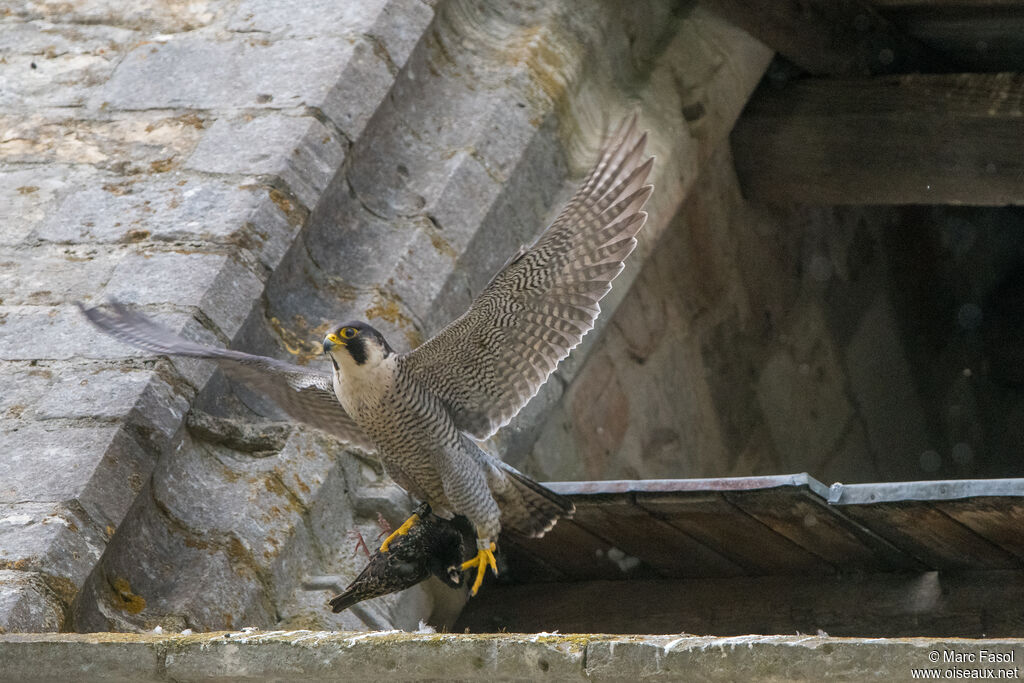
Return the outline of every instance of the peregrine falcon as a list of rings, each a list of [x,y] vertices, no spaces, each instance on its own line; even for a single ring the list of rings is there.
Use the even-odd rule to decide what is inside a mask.
[[[429,506],[423,502],[416,512],[421,521],[411,528],[408,533],[392,542],[388,551],[377,551],[371,558],[369,563],[342,593],[332,598],[329,603],[335,613],[340,612],[359,602],[409,588],[433,575],[450,587],[457,588],[461,585],[461,567],[464,557],[463,533],[453,523],[431,514]]]
[[[633,249],[647,214],[642,210],[654,187],[645,183],[654,161],[644,154],[647,135],[638,131],[635,116],[624,121],[609,139],[583,183],[553,223],[533,243],[514,254],[463,314],[428,341],[408,353],[395,352],[379,331],[364,322],[354,321],[335,326],[322,342],[334,368],[332,373],[320,373],[281,361],[187,342],[119,304],[111,304],[112,313],[81,307],[86,316],[101,329],[120,340],[154,352],[215,359],[228,375],[266,393],[291,417],[324,430],[364,450],[377,452],[390,478],[444,519],[460,513],[475,527],[478,553],[461,568],[477,572],[471,592],[479,590],[488,565],[496,575],[495,542],[501,530],[538,538],[575,510],[572,503],[482,450],[478,444],[506,424],[536,394],[555,368],[593,327],[600,304]],[[415,513],[382,543],[383,553],[397,537],[407,534],[419,518]]]

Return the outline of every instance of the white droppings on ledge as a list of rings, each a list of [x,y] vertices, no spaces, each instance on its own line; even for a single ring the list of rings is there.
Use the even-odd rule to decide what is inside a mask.
[[[378,637],[402,633],[404,632],[395,628],[391,630],[369,632],[348,638],[346,641],[348,647],[352,647],[359,641],[371,639]]]

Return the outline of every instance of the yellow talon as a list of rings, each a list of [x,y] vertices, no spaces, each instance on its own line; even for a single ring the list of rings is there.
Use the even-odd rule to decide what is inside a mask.
[[[474,558],[463,563],[461,567],[462,570],[468,570],[476,568],[477,572],[476,577],[470,591],[471,596],[475,596],[482,583],[488,565],[494,574],[498,574],[495,557],[493,552],[496,547],[493,542],[485,543],[478,542],[478,553]]]
[[[388,552],[390,543],[399,536],[408,534],[409,530],[418,522],[420,518],[419,514],[414,513],[397,529],[393,532],[385,539],[380,548],[380,552]]]

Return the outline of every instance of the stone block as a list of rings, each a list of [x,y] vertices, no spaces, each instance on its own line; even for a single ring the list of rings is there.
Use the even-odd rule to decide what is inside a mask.
[[[33,362],[46,361],[131,359],[149,357],[153,355],[120,342],[96,329],[73,305],[51,307],[31,306],[0,307],[0,360]],[[155,321],[177,334],[202,344],[223,345],[223,340],[204,327],[189,313],[174,311],[156,311],[149,314]],[[171,362],[177,371],[194,387],[199,388],[205,385],[215,367],[208,361],[185,358],[173,358]],[[42,372],[59,373],[59,366],[49,363],[40,367]]]
[[[218,109],[289,109],[305,106],[318,108],[351,137],[369,117],[387,91],[392,78],[384,61],[376,55],[369,41],[318,33],[314,38],[272,40],[252,34],[237,35],[233,40],[216,42],[199,35],[185,34],[161,43],[141,45],[128,53],[108,80],[90,100],[91,106],[123,110],[163,108]]]
[[[0,63],[0,79],[5,84],[0,94],[0,108],[6,111],[47,107],[75,107],[83,105],[97,85],[103,82],[113,70],[117,59],[110,58],[122,50],[122,43],[139,39],[135,32],[112,26],[72,26],[42,22],[7,22],[4,27],[4,37],[0,42],[0,51],[5,57]]]
[[[248,626],[270,627],[275,623],[274,609],[267,595],[260,571],[247,548],[227,529],[207,532],[189,529],[162,512],[147,492],[143,494],[113,539],[99,567],[86,584],[75,615],[75,628],[83,630],[150,630],[159,624],[164,628],[204,630]],[[233,502],[229,499],[222,503],[229,509]]]
[[[192,242],[201,241],[250,250],[271,269],[281,258],[294,236],[294,208],[282,203],[276,192],[249,179],[234,182],[190,174],[170,173],[144,181],[108,179],[104,182],[91,182],[76,192],[69,193],[39,227],[35,236],[43,241],[88,245],[113,242]]]
[[[181,524],[199,534],[221,535],[229,533],[237,539],[255,564],[265,570],[278,558],[296,527],[302,524],[303,509],[270,467],[274,459],[247,457],[224,448],[189,439],[176,453],[175,457],[162,460],[153,475],[153,497],[166,512]]]
[[[506,676],[535,680],[582,680],[583,647],[557,636],[532,638],[527,636],[483,637],[464,638],[445,634],[418,635],[389,632],[353,635],[341,633],[331,637],[305,630],[290,633],[291,641],[265,638],[258,633],[208,641],[205,648],[192,647],[170,652],[166,659],[167,675],[177,681],[222,680],[241,675],[255,679],[288,678],[294,680],[379,680],[403,678],[458,680],[487,677],[500,680]],[[306,649],[314,643],[318,656],[314,662],[306,654]]]
[[[153,370],[132,370],[128,368],[74,367],[63,370],[48,388],[45,395],[30,413],[31,417],[41,420],[96,418],[103,420],[126,420],[141,429],[140,436],[145,436],[155,451],[166,445],[178,429],[189,406],[187,399],[178,393]]]
[[[117,251],[98,252],[91,249],[57,248],[15,249],[0,247],[0,296],[4,305],[43,305],[68,303],[83,299],[105,284],[122,254]]]
[[[26,632],[54,632],[59,630],[65,621],[62,606],[37,573],[0,569],[0,634]],[[0,655],[0,678],[12,675],[12,662]],[[26,663],[32,662],[31,657]]]
[[[57,590],[55,596],[66,604],[70,603],[95,566],[106,547],[107,538],[113,533],[113,527],[97,528],[92,521],[73,505],[32,502],[20,502],[14,504],[0,503],[0,569],[37,573],[45,576],[51,590]],[[0,586],[5,578],[0,571]]]
[[[755,635],[720,638],[682,635],[508,634],[449,634],[320,632],[293,630],[272,632],[242,631],[188,635],[166,634],[13,634],[0,637],[0,681],[59,681],[74,675],[97,681],[239,681],[252,680],[327,681],[415,679],[420,680],[557,680],[561,681],[688,680],[709,682],[745,680],[818,681],[912,680],[911,670],[979,672],[983,678],[989,670],[997,678],[1014,677],[1014,665],[1024,654],[1021,639],[943,639],[935,638],[877,639],[812,636]],[[979,661],[979,652],[1004,654],[1009,662]],[[930,664],[933,652],[961,664]]]
[[[71,189],[79,187],[88,178],[95,174],[61,164],[53,164],[40,167],[34,166],[28,168],[13,166],[0,169],[0,222],[5,227],[0,233],[0,245],[11,246],[24,244],[34,229],[45,221],[56,203]],[[5,131],[4,140],[0,140],[0,150],[7,145]]]
[[[30,306],[0,307],[0,359],[9,361],[24,360],[64,360],[81,356],[92,358],[123,358],[127,347],[94,329],[75,307],[68,305],[59,307],[38,307]]]
[[[326,200],[330,207],[313,215],[308,229],[302,237],[309,251],[316,259],[317,264],[333,277],[337,277],[355,292],[363,291],[384,284],[392,274],[399,255],[407,252],[410,244],[416,239],[417,222],[410,219],[383,219],[364,208],[360,200],[341,188],[332,187]]]
[[[117,26],[158,34],[168,34],[196,30],[208,25],[223,15],[223,2],[219,0],[198,0],[185,3],[173,3],[157,5],[137,5],[116,0],[79,0],[71,4],[57,0],[43,0],[31,4],[17,14],[32,19],[44,19],[48,22],[66,22],[67,28],[102,26],[112,27]]]
[[[154,456],[144,450],[117,425],[83,427],[33,422],[26,424],[5,420],[0,436],[0,469],[7,473],[0,483],[0,503],[13,503],[21,501],[56,502],[77,501],[99,526],[112,525],[116,528],[152,471]]]
[[[22,115],[0,115],[0,130],[4,131],[0,146],[0,154],[8,163],[42,164],[90,164],[79,171],[101,169],[112,174],[99,183],[126,183],[123,188],[146,179],[137,176],[159,175],[177,168],[194,147],[206,123],[199,114],[192,112],[178,114],[163,111],[123,112],[82,112],[78,110],[47,109]],[[32,169],[41,175],[45,168]]]
[[[327,35],[373,36],[384,44],[389,59],[398,69],[402,66],[433,15],[429,6],[418,0],[373,0],[357,3],[305,2],[294,0],[275,2],[271,0],[242,0],[228,20],[228,30],[246,33],[257,32],[267,34],[275,38],[294,38]]]
[[[139,305],[172,304],[180,306],[195,306],[201,309],[227,338],[233,338],[249,314],[253,302],[259,298],[263,288],[261,279],[228,255],[216,253],[147,250],[127,255],[116,267],[103,293],[103,298],[111,298],[123,303]]]
[[[0,382],[5,389],[0,397],[0,420],[5,418],[13,420],[20,418],[47,392],[55,373],[51,368],[30,365],[26,363],[4,363],[0,368]]]
[[[246,116],[235,118],[220,118],[212,124],[187,162],[187,168],[201,172],[246,175],[271,175],[281,179],[304,206],[311,209],[316,205],[331,179],[340,167],[345,157],[345,141],[333,130],[312,117],[269,114],[262,116]]]

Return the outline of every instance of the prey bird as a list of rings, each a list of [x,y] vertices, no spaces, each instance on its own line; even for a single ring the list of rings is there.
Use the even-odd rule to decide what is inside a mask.
[[[654,158],[644,156],[647,135],[638,131],[635,114],[611,135],[583,183],[552,224],[528,247],[520,248],[475,299],[465,313],[419,347],[405,354],[394,351],[380,332],[365,322],[351,321],[332,328],[323,341],[323,349],[332,362],[333,372],[320,372],[273,359],[188,342],[120,304],[81,310],[102,330],[120,340],[157,353],[214,359],[230,377],[265,393],[293,418],[321,429],[361,449],[378,454],[389,477],[418,500],[428,503],[435,515],[448,519],[457,514],[467,517],[475,529],[477,553],[461,567],[477,573],[470,592],[476,594],[489,566],[496,575],[495,542],[501,530],[538,538],[575,510],[571,502],[482,450],[478,444],[509,422],[543,385],[559,363],[594,325],[601,299],[611,290],[611,282],[622,270],[648,214],[642,210],[654,187],[646,183]],[[415,513],[383,542],[380,552],[387,552],[393,540],[408,533],[421,517]]]
[[[404,535],[392,542],[388,551],[383,552],[379,550],[372,555],[368,564],[343,592],[328,601],[334,613],[340,612],[359,602],[409,588],[434,575],[449,587],[457,588],[462,585],[461,565],[464,558],[463,533],[451,522],[431,514],[428,504],[422,503],[416,513],[421,520]]]

